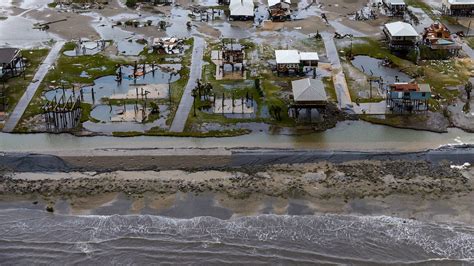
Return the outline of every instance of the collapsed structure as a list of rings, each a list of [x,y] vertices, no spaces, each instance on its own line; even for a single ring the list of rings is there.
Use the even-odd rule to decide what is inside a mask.
[[[270,17],[272,21],[286,21],[291,19],[291,8],[290,10],[291,1],[289,0],[268,0],[269,11]]]
[[[407,51],[415,47],[418,40],[419,35],[412,25],[404,22],[396,22],[385,24],[383,31],[389,44],[390,49],[393,50],[403,51]]]
[[[451,36],[450,32],[445,25],[444,25],[438,21],[426,28],[425,29],[422,35],[423,44],[427,46],[433,50],[444,50],[448,51],[452,55],[457,55],[460,49],[462,49],[461,45],[457,44]]]
[[[25,64],[23,56],[22,58],[21,50],[16,48],[0,48],[0,80],[4,83],[7,79],[18,76],[24,74],[25,68]],[[3,85],[0,89],[0,111],[5,111],[8,105],[7,96],[4,90],[5,86]]]
[[[154,51],[160,52],[168,54],[178,54],[182,53],[184,48],[183,45],[184,43],[182,39],[174,38],[166,37],[168,38],[154,38],[153,41],[152,46]]]

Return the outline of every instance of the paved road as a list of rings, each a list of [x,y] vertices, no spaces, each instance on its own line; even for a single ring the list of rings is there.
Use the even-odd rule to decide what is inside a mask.
[[[18,103],[6,122],[2,132],[13,132],[16,126],[19,122],[29,104],[36,92],[49,69],[55,62],[58,57],[60,52],[62,48],[65,43],[64,41],[57,41],[50,51],[48,55],[38,69],[32,81],[28,86],[25,92]]]
[[[194,37],[194,41],[192,57],[189,79],[184,92],[170,129],[171,132],[183,132],[185,125],[193,104],[192,90],[196,87],[197,83],[196,81],[201,78],[203,63],[203,58],[205,43],[203,39],[199,37]]]
[[[333,78],[334,86],[336,91],[339,108],[344,109],[352,109],[352,103],[348,87],[343,71],[340,61],[338,51],[331,33],[324,33],[322,34],[326,50],[327,56],[330,61],[332,68],[333,74]]]

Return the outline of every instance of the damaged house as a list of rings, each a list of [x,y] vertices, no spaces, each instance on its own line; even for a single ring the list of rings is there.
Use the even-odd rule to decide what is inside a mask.
[[[408,51],[416,46],[418,39],[419,35],[413,27],[413,26],[407,23],[398,21],[400,22],[396,22],[385,24],[383,31],[388,42],[389,46],[392,51]]]
[[[182,39],[174,38],[166,37],[168,38],[154,38],[152,44],[153,50],[158,52],[159,53],[174,54],[178,54],[182,53],[184,48],[183,45],[183,41]]]
[[[461,45],[457,44],[455,40],[451,36],[450,32],[445,25],[437,21],[425,29],[422,35],[422,40],[424,45],[428,47],[433,51],[444,51],[446,56],[451,55],[458,55],[459,51],[462,49]]]
[[[291,8],[290,10],[291,1],[289,0],[268,0],[269,11],[270,17],[272,21],[284,21],[291,20]]]
[[[473,12],[474,8],[474,0],[442,0],[442,12],[447,15],[458,16],[471,16]]]
[[[253,20],[255,15],[254,14],[254,5],[253,0],[231,0],[229,5],[230,15],[230,20]]]

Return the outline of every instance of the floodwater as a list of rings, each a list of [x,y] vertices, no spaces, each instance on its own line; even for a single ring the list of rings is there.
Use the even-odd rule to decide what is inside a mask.
[[[166,129],[170,127],[165,123],[170,113],[167,105],[158,105],[159,109],[159,118],[152,121],[148,121],[145,123],[141,120],[142,116],[141,111],[143,106],[139,105],[135,106],[130,104],[125,106],[119,106],[97,105],[91,112],[91,117],[100,121],[96,123],[90,121],[83,123],[83,127],[88,131],[101,133],[126,132],[134,131],[137,132],[144,132],[154,128]],[[123,121],[120,122],[119,115],[124,109],[135,115],[131,118],[129,117]],[[145,112],[149,113],[151,110],[148,106]],[[135,107],[138,110],[135,112]]]
[[[84,102],[92,104],[98,103],[101,98],[108,98],[114,95],[121,94],[126,94],[131,89],[130,85],[137,84],[167,84],[169,80],[171,83],[179,80],[180,76],[179,74],[173,74],[163,71],[157,67],[155,69],[155,73],[148,73],[142,76],[137,77],[136,80],[128,76],[128,73],[133,72],[133,66],[122,66],[122,72],[124,77],[121,83],[117,83],[115,75],[106,76],[96,79],[93,86],[87,86],[82,88],[84,98]],[[45,99],[51,100],[55,97],[59,98],[65,94],[66,98],[73,94],[72,89],[61,90],[63,89],[55,89],[57,90],[52,90],[45,93]],[[92,96],[92,89],[94,89],[94,99]],[[75,94],[79,95],[78,89],[76,89]],[[180,67],[180,65],[169,65],[176,67]],[[142,68],[139,64],[138,69]]]
[[[408,82],[412,80],[412,78],[398,69],[389,67],[383,65],[383,60],[378,59],[367,56],[355,56],[353,60],[352,59],[352,64],[358,69],[368,76],[378,77],[382,78],[385,85],[393,84],[397,82]],[[398,81],[394,78],[397,77]]]
[[[253,148],[284,148],[307,149],[342,150],[365,150],[416,151],[436,148],[447,145],[474,144],[474,135],[455,128],[450,128],[447,133],[442,134],[430,132],[395,128],[379,125],[375,125],[361,121],[346,121],[338,123],[335,128],[322,132],[298,136],[290,135],[274,135],[261,132],[255,132],[248,135],[226,138],[191,138],[169,137],[138,137],[130,138],[125,141],[119,138],[101,136],[84,138],[73,136],[69,134],[12,134],[0,133],[0,151],[17,152],[39,152],[43,151],[72,152],[77,153],[81,150],[87,153],[92,149],[123,148],[145,149],[156,148],[186,148],[190,147],[203,148],[219,147],[232,148],[244,147]]]
[[[258,214],[251,216],[233,216],[234,211],[218,201],[211,195],[177,195],[172,206],[167,206],[166,200],[155,199],[153,204],[146,202],[140,214],[128,215],[127,210],[132,208],[131,202],[119,196],[109,203],[102,205],[88,215],[78,215],[68,214],[69,203],[65,201],[57,202],[55,214],[41,210],[42,203],[34,205],[30,202],[3,204],[0,210],[0,222],[4,230],[0,237],[0,260],[15,264],[63,264],[65,260],[72,264],[146,264],[160,263],[189,264],[220,264],[224,263],[239,264],[245,263],[254,264],[295,264],[334,263],[338,264],[425,263],[470,264],[474,258],[474,229],[470,224],[456,223],[439,223],[400,218],[383,215],[357,214],[320,214],[303,201],[289,199],[284,214],[276,215],[271,202],[263,203]],[[361,202],[353,206],[356,213],[374,212],[377,206]]]
[[[33,25],[35,21],[25,18],[16,16],[10,16],[5,20],[0,20],[0,47],[7,47],[28,48],[41,46],[45,46],[46,43],[52,40],[57,40],[60,38],[53,34],[46,31],[42,31],[37,29],[33,29]],[[12,29],[17,32],[22,34],[12,34]]]

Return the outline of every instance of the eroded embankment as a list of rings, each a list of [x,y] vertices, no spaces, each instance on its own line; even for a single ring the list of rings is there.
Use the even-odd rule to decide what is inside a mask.
[[[0,194],[11,195],[37,194],[47,196],[77,196],[94,195],[111,192],[124,192],[128,194],[140,194],[144,193],[171,194],[178,192],[222,192],[236,198],[244,198],[254,194],[284,197],[308,197],[325,199],[334,197],[343,198],[357,198],[383,196],[394,194],[421,195],[430,198],[448,197],[457,194],[466,194],[472,192],[474,170],[468,167],[454,168],[447,162],[436,164],[425,161],[369,161],[365,160],[340,163],[321,162],[317,163],[272,165],[254,171],[250,168],[230,171],[217,171],[213,170],[192,172],[179,170],[159,171],[119,171],[102,173],[88,172],[42,172],[4,173],[0,186]]]

